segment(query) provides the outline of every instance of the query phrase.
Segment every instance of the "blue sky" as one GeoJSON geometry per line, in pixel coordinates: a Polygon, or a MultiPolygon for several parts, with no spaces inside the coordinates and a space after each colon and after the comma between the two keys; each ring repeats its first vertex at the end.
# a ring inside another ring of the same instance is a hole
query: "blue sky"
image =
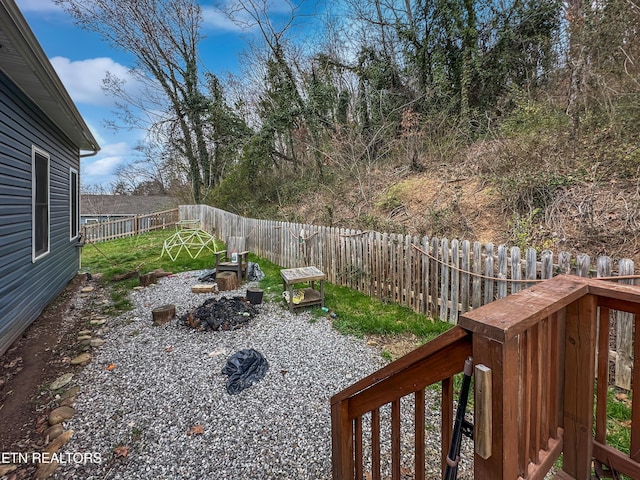
{"type": "MultiPolygon", "coordinates": [[[[113,174],[118,166],[132,161],[136,154],[132,148],[144,138],[144,131],[112,131],[103,126],[104,120],[113,117],[114,99],[105,95],[101,88],[102,80],[108,70],[121,78],[127,78],[129,59],[128,54],[111,49],[95,34],[84,31],[75,26],[69,16],[51,0],[15,0],[83,117],[101,146],[101,150],[98,155],[81,159],[81,178],[83,187],[90,185],[102,185],[107,189],[115,178],[113,174]]],[[[204,28],[202,33],[207,37],[201,44],[201,57],[208,70],[222,78],[227,72],[238,70],[238,54],[245,46],[244,35],[209,3],[201,2],[204,15],[204,28]]]]}

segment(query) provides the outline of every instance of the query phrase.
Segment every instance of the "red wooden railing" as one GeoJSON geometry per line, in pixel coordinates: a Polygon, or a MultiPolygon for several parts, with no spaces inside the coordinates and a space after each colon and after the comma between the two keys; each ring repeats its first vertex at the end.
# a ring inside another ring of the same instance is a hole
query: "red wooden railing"
{"type": "MultiPolygon", "coordinates": [[[[640,288],[571,276],[560,276],[462,315],[457,327],[332,397],[333,479],[360,479],[370,477],[363,464],[371,469],[370,479],[381,478],[379,460],[382,454],[391,456],[391,479],[399,479],[401,472],[399,442],[401,425],[409,423],[401,418],[399,399],[413,393],[415,398],[414,436],[415,447],[413,471],[416,479],[424,478],[424,434],[426,418],[424,411],[424,387],[443,381],[440,465],[444,465],[452,428],[453,406],[452,376],[461,370],[467,354],[472,356],[475,369],[474,396],[474,442],[473,477],[477,479],[544,479],[562,453],[562,464],[554,478],[587,480],[601,464],[631,478],[640,478],[640,402],[632,402],[631,443],[629,454],[606,444],[606,432],[610,329],[613,318],[619,328],[640,328],[640,288]],[[391,406],[391,452],[382,452],[379,423],[379,409],[390,402],[391,406]],[[371,462],[364,453],[362,438],[371,438],[371,462]],[[364,414],[370,415],[371,421],[363,422],[364,414]],[[372,426],[363,433],[363,424],[372,426]]],[[[640,386],[640,342],[634,342],[632,399],[640,386]]]]}
{"type": "Polygon", "coordinates": [[[371,454],[371,479],[378,480],[382,478],[380,459],[380,409],[386,405],[391,405],[391,479],[399,480],[401,472],[400,455],[400,398],[413,396],[415,414],[414,425],[415,450],[414,467],[416,480],[424,479],[425,465],[424,443],[426,414],[425,409],[425,387],[442,381],[442,397],[441,401],[442,419],[443,458],[446,458],[453,418],[453,376],[462,371],[465,360],[471,353],[471,335],[460,327],[455,327],[437,338],[342,391],[331,399],[333,451],[333,479],[364,479],[363,454],[363,416],[370,414],[371,454]]]}

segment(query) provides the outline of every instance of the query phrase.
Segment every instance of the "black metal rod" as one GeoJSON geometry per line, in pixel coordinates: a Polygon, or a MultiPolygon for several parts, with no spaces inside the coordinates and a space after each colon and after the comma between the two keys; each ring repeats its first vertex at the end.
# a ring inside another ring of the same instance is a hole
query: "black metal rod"
{"type": "Polygon", "coordinates": [[[473,370],[473,364],[472,357],[468,357],[465,361],[462,385],[460,392],[456,415],[449,451],[446,461],[447,465],[444,478],[446,480],[455,480],[457,475],[462,436],[462,431],[468,399],[471,378],[473,370]]]}

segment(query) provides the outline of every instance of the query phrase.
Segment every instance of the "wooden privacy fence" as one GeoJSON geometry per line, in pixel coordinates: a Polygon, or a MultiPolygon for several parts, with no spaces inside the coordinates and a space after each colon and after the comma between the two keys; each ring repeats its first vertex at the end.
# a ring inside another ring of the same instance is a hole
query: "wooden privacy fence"
{"type": "MultiPolygon", "coordinates": [[[[522,252],[520,248],[485,243],[412,236],[247,218],[205,205],[183,205],[179,207],[181,220],[192,219],[199,220],[204,228],[223,240],[230,236],[245,236],[248,250],[285,268],[313,265],[321,269],[331,283],[346,286],[382,300],[406,306],[418,312],[455,324],[461,314],[504,297],[559,274],[571,273],[584,277],[634,276],[633,260],[623,258],[617,262],[606,256],[597,257],[594,263],[588,255],[580,254],[573,258],[566,251],[555,254],[548,250],[539,253],[531,247],[522,252]]],[[[610,357],[616,364],[615,384],[629,390],[633,355],[633,315],[620,313],[613,324],[616,332],[615,339],[610,348],[610,357]]],[[[634,279],[626,279],[619,282],[632,284],[634,279]]]]}
{"type": "Polygon", "coordinates": [[[88,242],[98,242],[122,238],[172,226],[178,221],[178,208],[145,215],[138,215],[106,222],[101,222],[82,226],[83,239],[88,242]]]}

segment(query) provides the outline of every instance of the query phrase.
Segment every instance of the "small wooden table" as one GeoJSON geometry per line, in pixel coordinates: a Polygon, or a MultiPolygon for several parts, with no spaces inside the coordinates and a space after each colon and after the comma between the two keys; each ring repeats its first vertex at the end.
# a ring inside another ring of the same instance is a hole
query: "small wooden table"
{"type": "Polygon", "coordinates": [[[320,304],[324,308],[324,283],[327,276],[316,267],[303,267],[299,268],[283,269],[280,273],[283,280],[283,291],[288,291],[289,295],[288,304],[290,312],[293,312],[294,308],[298,308],[316,304],[320,304]],[[304,297],[298,304],[293,304],[293,295],[294,285],[298,283],[310,283],[310,288],[303,289],[304,297]],[[320,289],[318,292],[314,287],[315,281],[319,281],[320,289]]]}

